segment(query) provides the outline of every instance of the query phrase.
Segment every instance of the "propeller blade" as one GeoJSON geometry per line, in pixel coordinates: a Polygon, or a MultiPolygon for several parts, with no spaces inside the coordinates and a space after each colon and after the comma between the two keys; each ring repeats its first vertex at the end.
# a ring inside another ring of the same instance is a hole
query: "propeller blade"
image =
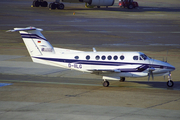
{"type": "Polygon", "coordinates": [[[153,71],[156,70],[152,67],[149,68],[148,79],[149,82],[150,78],[151,76],[153,81],[154,79],[153,71]]]}
{"type": "Polygon", "coordinates": [[[149,62],[148,75],[148,82],[151,76],[152,78],[152,80],[154,80],[153,71],[156,69],[152,66],[153,64],[154,59],[150,59],[149,62]],[[151,62],[152,62],[152,63],[151,64],[151,62]]]}
{"type": "Polygon", "coordinates": [[[153,72],[151,70],[150,74],[151,73],[152,80],[154,80],[153,72]]]}
{"type": "Polygon", "coordinates": [[[148,73],[148,82],[150,79],[150,73],[148,73]]]}

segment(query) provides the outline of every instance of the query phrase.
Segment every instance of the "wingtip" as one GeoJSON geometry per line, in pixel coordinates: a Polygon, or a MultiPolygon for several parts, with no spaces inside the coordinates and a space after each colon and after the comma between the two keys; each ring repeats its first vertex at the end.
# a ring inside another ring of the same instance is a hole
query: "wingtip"
{"type": "Polygon", "coordinates": [[[8,30],[5,32],[14,32],[14,30],[8,30]]]}

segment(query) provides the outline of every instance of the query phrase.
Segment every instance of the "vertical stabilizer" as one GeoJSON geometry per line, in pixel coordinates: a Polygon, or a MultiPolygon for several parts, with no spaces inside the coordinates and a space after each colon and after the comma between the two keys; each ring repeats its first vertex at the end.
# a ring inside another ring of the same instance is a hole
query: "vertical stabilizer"
{"type": "Polygon", "coordinates": [[[28,27],[26,28],[14,28],[14,30],[10,30],[7,32],[12,32],[19,31],[26,46],[31,57],[47,55],[55,54],[54,49],[52,46],[41,33],[42,29],[37,28],[33,27],[28,27]]]}

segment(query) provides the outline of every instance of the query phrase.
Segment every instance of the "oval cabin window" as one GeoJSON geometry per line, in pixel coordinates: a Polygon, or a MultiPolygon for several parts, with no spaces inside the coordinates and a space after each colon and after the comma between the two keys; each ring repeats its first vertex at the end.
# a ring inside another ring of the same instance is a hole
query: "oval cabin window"
{"type": "Polygon", "coordinates": [[[86,59],[89,60],[90,58],[89,54],[88,56],[87,54],[86,59]]]}
{"type": "Polygon", "coordinates": [[[101,58],[103,60],[107,59],[105,58],[107,57],[103,55],[101,58]]]}
{"type": "Polygon", "coordinates": [[[122,60],[124,60],[125,56],[124,58],[124,55],[121,55],[120,58],[122,60]]]}

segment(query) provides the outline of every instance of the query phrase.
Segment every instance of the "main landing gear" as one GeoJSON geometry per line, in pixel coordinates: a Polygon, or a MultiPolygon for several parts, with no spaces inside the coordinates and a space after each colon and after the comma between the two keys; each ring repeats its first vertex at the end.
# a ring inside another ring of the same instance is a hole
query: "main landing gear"
{"type": "Polygon", "coordinates": [[[34,0],[31,7],[41,7],[39,6],[43,7],[47,7],[48,5],[47,1],[39,0],[34,0]]]}
{"type": "MultiPolygon", "coordinates": [[[[104,78],[103,85],[104,87],[108,87],[110,85],[109,81],[108,81],[105,79],[104,78]]],[[[120,77],[120,80],[118,81],[123,82],[125,81],[125,77],[120,77]]]]}
{"type": "Polygon", "coordinates": [[[109,85],[109,81],[108,81],[104,79],[103,84],[104,87],[108,87],[109,85]]]}
{"type": "MultiPolygon", "coordinates": [[[[59,0],[55,0],[55,2],[49,4],[49,8],[50,10],[54,9],[58,8],[56,9],[62,9],[60,10],[64,9],[64,4],[59,2],[61,1],[59,0]]],[[[33,7],[41,7],[39,6],[43,7],[47,7],[48,5],[47,1],[41,0],[34,0],[32,6],[33,7]]]]}
{"type": "Polygon", "coordinates": [[[56,8],[60,10],[64,9],[64,4],[59,2],[61,1],[60,0],[56,0],[55,2],[49,4],[49,9],[56,9],[56,8]]]}
{"type": "Polygon", "coordinates": [[[124,82],[125,81],[125,77],[120,77],[120,82],[124,82]]]}
{"type": "Polygon", "coordinates": [[[171,78],[171,73],[169,73],[168,77],[167,86],[169,87],[173,87],[174,83],[171,78]]]}

